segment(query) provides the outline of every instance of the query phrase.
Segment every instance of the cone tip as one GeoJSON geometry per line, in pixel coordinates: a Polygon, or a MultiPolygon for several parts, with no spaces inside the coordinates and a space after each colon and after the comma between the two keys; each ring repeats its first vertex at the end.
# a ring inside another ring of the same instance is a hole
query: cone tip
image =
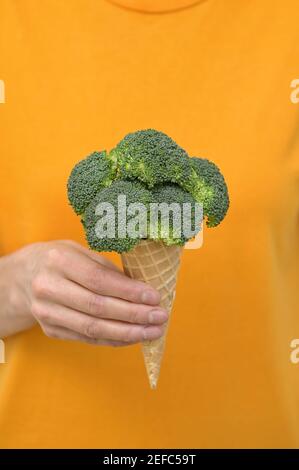
{"type": "Polygon", "coordinates": [[[152,390],[156,390],[157,388],[157,379],[153,377],[151,377],[150,380],[150,387],[152,390]]]}

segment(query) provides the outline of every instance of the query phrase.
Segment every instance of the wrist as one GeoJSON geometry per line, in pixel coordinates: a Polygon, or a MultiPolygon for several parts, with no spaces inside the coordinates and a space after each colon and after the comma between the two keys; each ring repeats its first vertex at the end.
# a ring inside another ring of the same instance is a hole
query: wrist
{"type": "MultiPolygon", "coordinates": [[[[31,311],[29,298],[26,294],[28,282],[27,275],[28,254],[26,248],[19,250],[0,259],[0,282],[1,292],[0,296],[1,304],[3,310],[0,314],[1,330],[8,333],[7,335],[30,328],[35,324],[35,320],[30,312],[31,311]]],[[[4,336],[2,332],[1,336],[4,336]]]]}

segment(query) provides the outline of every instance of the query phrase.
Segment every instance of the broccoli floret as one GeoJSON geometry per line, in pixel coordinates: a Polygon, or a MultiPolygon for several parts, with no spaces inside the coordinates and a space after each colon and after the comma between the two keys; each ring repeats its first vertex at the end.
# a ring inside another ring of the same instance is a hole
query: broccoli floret
{"type": "Polygon", "coordinates": [[[166,182],[171,182],[181,184],[189,178],[191,174],[190,160],[186,152],[164,133],[151,129],[139,131],[126,135],[110,153],[110,157],[117,161],[118,165],[119,178],[129,180],[136,179],[142,181],[150,188],[158,184],[166,182]]]}
{"type": "Polygon", "coordinates": [[[202,214],[202,205],[197,203],[190,193],[186,192],[176,184],[164,184],[155,187],[152,191],[152,203],[150,206],[150,223],[149,238],[161,240],[167,245],[179,245],[183,246],[187,241],[195,236],[201,230],[202,214]]]}
{"type": "Polygon", "coordinates": [[[140,182],[117,180],[111,184],[111,186],[98,192],[86,210],[82,222],[86,232],[87,242],[92,249],[99,251],[115,251],[119,253],[126,252],[133,248],[142,238],[147,238],[147,226],[148,206],[151,200],[151,193],[140,182]],[[135,204],[135,208],[131,206],[127,207],[131,204],[135,204]]]}
{"type": "Polygon", "coordinates": [[[229,205],[229,198],[227,186],[223,176],[217,166],[212,162],[207,159],[197,158],[195,157],[190,159],[192,168],[192,174],[190,178],[184,186],[193,196],[197,202],[201,202],[203,206],[203,213],[206,218],[206,225],[209,227],[215,227],[223,220],[227,212],[229,205]]]}
{"type": "Polygon", "coordinates": [[[95,152],[77,164],[72,171],[68,181],[68,198],[75,212],[80,215],[88,243],[91,248],[98,251],[115,251],[119,253],[130,251],[143,238],[161,240],[167,245],[183,245],[197,234],[202,227],[202,218],[205,217],[208,228],[219,224],[225,216],[229,205],[229,198],[226,183],[218,167],[208,159],[192,158],[168,136],[161,132],[151,129],[128,134],[108,155],[105,151],[95,152]]]}
{"type": "Polygon", "coordinates": [[[108,158],[105,150],[101,152],[95,152],[90,155],[76,164],[71,173],[67,185],[69,201],[74,210],[78,215],[82,214],[88,205],[92,200],[100,189],[110,185],[116,173],[116,166],[112,159],[108,158]]]}

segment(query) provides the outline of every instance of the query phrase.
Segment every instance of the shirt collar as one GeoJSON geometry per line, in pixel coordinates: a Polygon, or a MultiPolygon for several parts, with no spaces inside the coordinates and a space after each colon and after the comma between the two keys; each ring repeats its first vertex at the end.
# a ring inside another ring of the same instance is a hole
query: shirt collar
{"type": "Polygon", "coordinates": [[[160,13],[180,10],[198,4],[201,0],[109,0],[110,2],[123,7],[133,10],[142,12],[153,13],[160,13]]]}

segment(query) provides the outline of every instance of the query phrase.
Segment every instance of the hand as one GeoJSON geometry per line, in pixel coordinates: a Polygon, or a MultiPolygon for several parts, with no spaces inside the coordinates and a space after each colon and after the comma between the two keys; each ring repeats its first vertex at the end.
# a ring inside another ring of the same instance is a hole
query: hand
{"type": "Polygon", "coordinates": [[[167,312],[158,306],[160,297],[158,292],[146,284],[129,278],[107,259],[71,241],[55,241],[29,245],[7,257],[6,264],[9,258],[13,257],[13,277],[15,281],[11,287],[11,302],[15,311],[23,312],[23,319],[28,328],[37,321],[46,335],[50,337],[68,340],[75,340],[102,345],[121,346],[158,338],[163,334],[163,325],[167,319],[167,312]]]}

